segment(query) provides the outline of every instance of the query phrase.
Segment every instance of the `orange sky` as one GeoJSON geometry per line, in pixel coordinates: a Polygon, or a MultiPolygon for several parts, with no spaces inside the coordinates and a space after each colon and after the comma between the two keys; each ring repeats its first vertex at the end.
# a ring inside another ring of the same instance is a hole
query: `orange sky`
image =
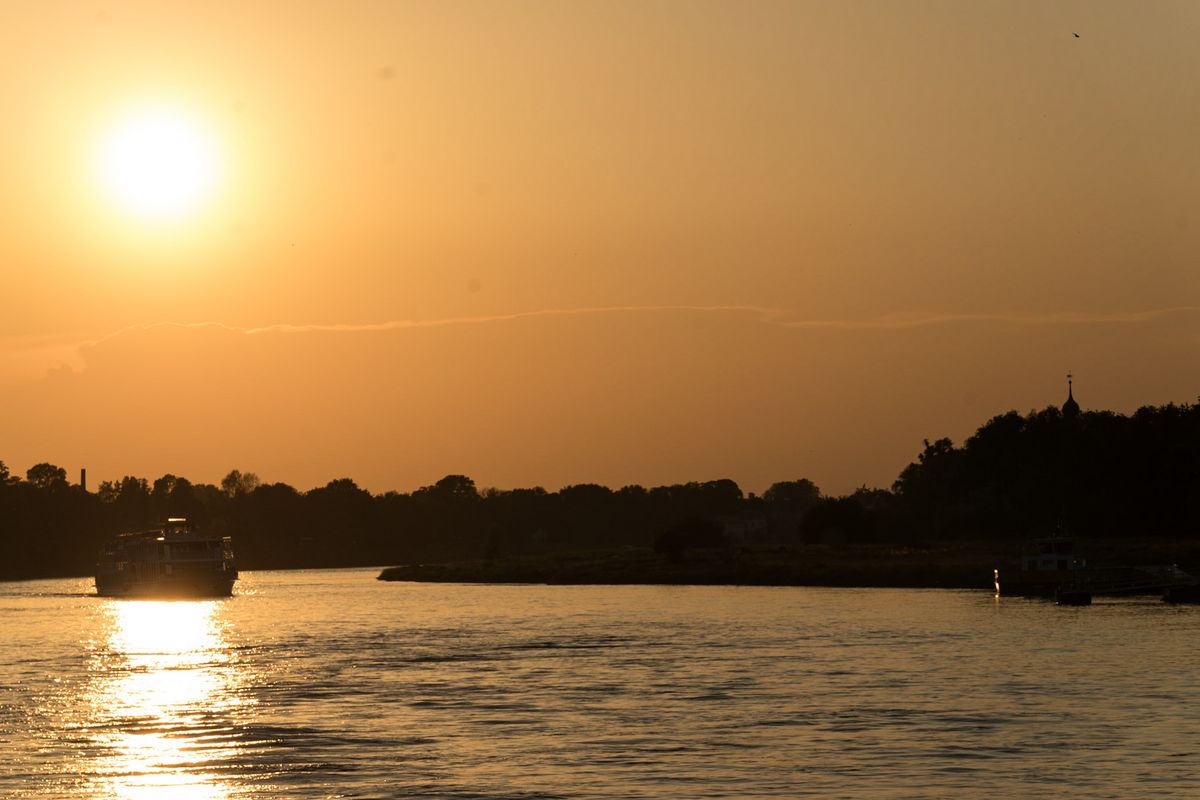
{"type": "Polygon", "coordinates": [[[486,486],[659,483],[729,477],[754,492],[776,480],[809,477],[829,493],[889,483],[929,436],[961,439],[992,414],[1061,403],[1071,368],[1083,407],[1121,409],[1197,398],[1200,345],[1200,8],[1193,3],[426,3],[6,3],[0,50],[0,457],[16,472],[45,459],[99,479],[171,472],[213,482],[234,467],[307,488],[344,475],[375,491],[411,489],[458,471],[486,486]],[[132,218],[96,189],[90,163],[111,121],[146,102],[178,105],[206,124],[222,155],[217,191],[193,214],[167,223],[132,218]]]}

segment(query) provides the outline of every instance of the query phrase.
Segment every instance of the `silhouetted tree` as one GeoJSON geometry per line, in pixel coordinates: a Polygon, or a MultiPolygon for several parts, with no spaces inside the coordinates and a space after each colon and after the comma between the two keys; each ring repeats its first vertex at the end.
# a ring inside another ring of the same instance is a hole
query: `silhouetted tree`
{"type": "Polygon", "coordinates": [[[834,498],[824,498],[814,505],[805,517],[801,527],[801,537],[806,544],[831,544],[858,543],[871,540],[873,532],[873,520],[864,507],[860,499],[854,496],[834,498]]]}
{"type": "Polygon", "coordinates": [[[454,501],[476,501],[479,497],[475,483],[471,478],[461,475],[447,475],[438,481],[431,487],[425,487],[429,492],[439,498],[454,501]]]}
{"type": "Polygon", "coordinates": [[[300,566],[313,563],[309,553],[320,539],[319,525],[324,523],[310,518],[301,494],[288,484],[277,483],[260,485],[251,493],[232,500],[222,491],[214,489],[214,496],[226,506],[227,516],[224,527],[235,540],[237,556],[240,564],[249,569],[277,566],[281,567],[300,566]]]}
{"type": "Polygon", "coordinates": [[[726,547],[728,542],[721,525],[711,520],[689,518],[676,523],[665,530],[656,537],[654,546],[655,552],[664,555],[672,562],[682,562],[685,558],[687,549],[726,547]]]}
{"type": "Polygon", "coordinates": [[[763,494],[763,500],[774,506],[794,510],[806,510],[814,505],[820,498],[821,494],[819,489],[811,480],[801,478],[797,480],[777,482],[771,485],[763,494]]]}
{"type": "Polygon", "coordinates": [[[924,439],[924,447],[916,463],[905,468],[893,485],[894,491],[911,517],[911,523],[919,534],[939,538],[946,533],[955,510],[956,501],[961,497],[960,478],[964,453],[955,447],[948,437],[931,442],[924,439]]]}
{"type": "Polygon", "coordinates": [[[151,509],[156,520],[164,520],[171,517],[184,517],[195,523],[201,523],[200,517],[206,516],[189,479],[167,474],[154,481],[151,491],[151,509]]]}
{"type": "Polygon", "coordinates": [[[221,480],[221,489],[231,498],[240,497],[248,494],[258,487],[260,483],[258,476],[252,472],[243,473],[234,468],[221,480]]]}
{"type": "Polygon", "coordinates": [[[105,481],[100,484],[97,495],[103,506],[108,509],[111,520],[118,529],[133,529],[145,527],[154,522],[150,499],[150,487],[145,479],[132,476],[126,476],[117,482],[105,481]]]}
{"type": "Polygon", "coordinates": [[[39,463],[29,468],[26,473],[26,480],[34,487],[41,490],[47,490],[64,488],[68,485],[65,469],[49,463],[39,463]]]}

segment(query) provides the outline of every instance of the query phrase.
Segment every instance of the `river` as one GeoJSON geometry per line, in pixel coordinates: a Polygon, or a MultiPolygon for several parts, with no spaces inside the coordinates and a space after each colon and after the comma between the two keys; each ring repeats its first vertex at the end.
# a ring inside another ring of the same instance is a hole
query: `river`
{"type": "Polygon", "coordinates": [[[235,798],[936,798],[952,796],[1070,798],[1200,796],[1200,683],[1195,676],[1200,607],[1172,607],[1152,599],[1127,599],[1074,608],[971,591],[730,587],[475,585],[377,582],[377,569],[246,573],[229,600],[161,602],[95,598],[90,579],[0,583],[0,798],[231,800],[235,798]]]}

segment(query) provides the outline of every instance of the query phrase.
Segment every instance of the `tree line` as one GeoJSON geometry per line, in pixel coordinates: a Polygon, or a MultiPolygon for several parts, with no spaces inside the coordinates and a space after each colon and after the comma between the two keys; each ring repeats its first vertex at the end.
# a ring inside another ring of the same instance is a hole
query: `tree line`
{"type": "Polygon", "coordinates": [[[346,477],[304,492],[283,483],[265,483],[252,473],[233,470],[216,486],[167,473],[152,482],[134,475],[102,483],[94,493],[69,483],[64,469],[46,462],[32,466],[21,479],[0,462],[0,579],[90,574],[99,544],[119,532],[149,527],[171,516],[187,517],[203,529],[233,536],[240,566],[247,569],[381,565],[417,561],[508,558],[571,550],[645,546],[676,559],[687,546],[790,547],[871,543],[917,545],[963,539],[1020,540],[1057,531],[1099,537],[1195,538],[1200,528],[1200,403],[1141,408],[1130,416],[1101,410],[1066,417],[1056,408],[994,416],[958,447],[946,437],[928,442],[889,488],[861,488],[844,496],[826,496],[807,478],[777,482],[759,497],[724,479],[655,487],[580,484],[549,492],[542,488],[479,489],[468,476],[452,475],[408,493],[371,494],[346,477]]]}

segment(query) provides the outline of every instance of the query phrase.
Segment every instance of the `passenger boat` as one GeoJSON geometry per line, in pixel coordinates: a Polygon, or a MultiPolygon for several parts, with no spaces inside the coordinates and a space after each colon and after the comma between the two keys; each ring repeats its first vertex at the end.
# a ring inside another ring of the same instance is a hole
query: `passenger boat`
{"type": "Polygon", "coordinates": [[[999,568],[993,572],[997,595],[1054,597],[1060,605],[1089,605],[1093,596],[1115,596],[1161,594],[1170,602],[1196,602],[1187,598],[1200,596],[1200,581],[1175,565],[1093,565],[1077,555],[1075,539],[1067,537],[1055,536],[1034,540],[1015,569],[999,568]]]}
{"type": "Polygon", "coordinates": [[[136,597],[149,598],[230,596],[238,575],[233,556],[230,537],[200,535],[184,518],[170,518],[163,526],[148,530],[121,534],[101,549],[95,579],[97,594],[106,597],[136,597]]]}
{"type": "Polygon", "coordinates": [[[1058,536],[1035,539],[1029,544],[1015,569],[1005,566],[994,571],[997,594],[1025,596],[1054,596],[1061,586],[1078,583],[1088,571],[1087,561],[1077,555],[1074,538],[1058,536]]]}

